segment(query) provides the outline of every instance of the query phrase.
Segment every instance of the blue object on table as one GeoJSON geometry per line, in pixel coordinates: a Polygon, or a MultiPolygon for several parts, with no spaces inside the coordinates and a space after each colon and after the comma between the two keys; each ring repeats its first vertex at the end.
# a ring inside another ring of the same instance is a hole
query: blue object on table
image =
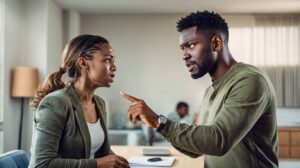
{"type": "Polygon", "coordinates": [[[8,152],[1,155],[0,156],[0,168],[27,168],[29,164],[29,160],[27,155],[25,151],[21,150],[15,150],[8,152]]]}
{"type": "Polygon", "coordinates": [[[158,157],[154,158],[150,158],[146,161],[153,162],[162,161],[162,159],[158,157]]]}

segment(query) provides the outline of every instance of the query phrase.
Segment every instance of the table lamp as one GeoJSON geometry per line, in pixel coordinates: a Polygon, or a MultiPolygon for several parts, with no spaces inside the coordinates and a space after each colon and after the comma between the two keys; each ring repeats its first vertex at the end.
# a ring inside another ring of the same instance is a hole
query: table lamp
{"type": "Polygon", "coordinates": [[[25,67],[15,67],[13,71],[11,96],[17,98],[21,98],[21,114],[20,119],[19,130],[18,149],[22,148],[21,147],[22,132],[23,114],[24,98],[28,98],[36,96],[35,95],[35,93],[39,83],[39,73],[37,68],[25,67]]]}

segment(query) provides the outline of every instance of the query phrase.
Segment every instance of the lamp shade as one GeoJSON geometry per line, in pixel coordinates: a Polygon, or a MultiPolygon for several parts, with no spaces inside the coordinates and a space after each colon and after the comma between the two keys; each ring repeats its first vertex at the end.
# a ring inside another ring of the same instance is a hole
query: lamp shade
{"type": "Polygon", "coordinates": [[[25,67],[17,67],[13,70],[12,87],[12,91],[11,93],[12,97],[33,97],[35,96],[35,92],[38,86],[39,82],[39,73],[37,68],[25,67]]]}

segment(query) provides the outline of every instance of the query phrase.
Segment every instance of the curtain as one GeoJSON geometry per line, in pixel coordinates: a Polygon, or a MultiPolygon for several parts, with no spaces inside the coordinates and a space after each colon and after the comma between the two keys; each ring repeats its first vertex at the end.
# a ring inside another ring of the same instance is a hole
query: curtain
{"type": "Polygon", "coordinates": [[[236,28],[231,29],[230,32],[234,39],[230,46],[233,50],[233,56],[239,61],[255,65],[264,70],[269,76],[272,82],[276,92],[278,107],[300,107],[300,29],[300,15],[256,15],[254,18],[254,24],[248,27],[236,28]]]}

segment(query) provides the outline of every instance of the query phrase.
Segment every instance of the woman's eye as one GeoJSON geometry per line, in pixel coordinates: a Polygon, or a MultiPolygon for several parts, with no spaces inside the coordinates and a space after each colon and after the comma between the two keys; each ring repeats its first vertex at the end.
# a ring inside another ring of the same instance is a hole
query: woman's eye
{"type": "Polygon", "coordinates": [[[111,64],[115,62],[116,61],[112,58],[108,58],[103,61],[106,63],[107,63],[111,64]]]}

